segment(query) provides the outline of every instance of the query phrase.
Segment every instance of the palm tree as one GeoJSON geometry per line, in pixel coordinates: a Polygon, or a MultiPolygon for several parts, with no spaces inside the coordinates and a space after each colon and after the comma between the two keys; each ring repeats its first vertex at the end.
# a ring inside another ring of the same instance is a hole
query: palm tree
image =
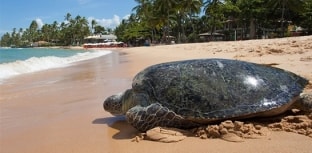
{"type": "Polygon", "coordinates": [[[91,25],[92,33],[95,34],[95,28],[97,24],[96,20],[94,18],[91,22],[91,25]]]}
{"type": "Polygon", "coordinates": [[[306,28],[308,33],[308,34],[312,34],[312,0],[306,0],[304,4],[303,11],[301,14],[301,17],[300,17],[298,25],[302,25],[301,26],[306,28]]]}
{"type": "Polygon", "coordinates": [[[271,0],[269,1],[268,2],[268,6],[272,6],[271,7],[276,9],[279,8],[281,9],[281,20],[280,18],[281,26],[281,35],[283,38],[284,34],[284,22],[288,22],[287,21],[285,18],[285,12],[286,8],[287,8],[295,12],[301,12],[304,4],[304,0],[271,0]]]}
{"type": "Polygon", "coordinates": [[[7,31],[1,38],[0,42],[0,46],[2,46],[5,47],[3,46],[8,47],[12,45],[12,40],[10,35],[7,31]]]}
{"type": "Polygon", "coordinates": [[[29,30],[30,40],[28,41],[32,42],[37,41],[38,33],[38,27],[39,27],[36,21],[34,20],[33,20],[30,25],[29,30]]]}
{"type": "Polygon", "coordinates": [[[78,15],[78,17],[77,15],[74,21],[73,30],[72,28],[72,33],[74,33],[74,41],[75,41],[77,45],[78,43],[81,44],[85,36],[90,34],[90,32],[87,19],[84,17],[82,17],[78,15]]]}
{"type": "Polygon", "coordinates": [[[211,39],[214,39],[213,33],[217,27],[221,27],[222,25],[223,19],[224,21],[224,16],[222,11],[222,7],[223,3],[222,4],[221,0],[207,0],[204,4],[205,15],[209,16],[208,17],[208,24],[212,25],[211,26],[211,29],[210,33],[211,39]]]}
{"type": "MultiPolygon", "coordinates": [[[[184,24],[181,23],[184,21],[191,21],[193,32],[195,32],[194,28],[193,19],[192,19],[194,15],[199,14],[201,10],[202,4],[203,6],[203,1],[201,0],[182,0],[184,1],[180,1],[177,5],[178,13],[177,11],[178,24],[179,28],[179,32],[180,34],[180,30],[182,32],[182,36],[185,36],[184,24]]],[[[180,43],[180,39],[181,35],[179,34],[178,36],[178,40],[180,43]]]]}
{"type": "Polygon", "coordinates": [[[50,42],[50,40],[52,33],[52,25],[48,24],[44,24],[41,29],[42,34],[42,38],[41,39],[46,41],[49,42],[50,42]]]}
{"type": "Polygon", "coordinates": [[[132,9],[132,10],[136,12],[136,14],[134,19],[140,22],[140,25],[145,29],[147,29],[143,31],[147,31],[151,32],[151,39],[154,40],[154,32],[157,27],[157,21],[155,24],[155,15],[157,15],[154,10],[155,6],[153,5],[154,1],[152,0],[134,0],[139,4],[132,9]]]}
{"type": "Polygon", "coordinates": [[[99,25],[96,25],[94,28],[94,33],[99,34],[109,34],[110,33],[109,29],[106,31],[108,32],[106,32],[104,27],[99,25]]]}
{"type": "Polygon", "coordinates": [[[132,9],[134,11],[136,11],[136,15],[141,18],[147,17],[145,16],[148,15],[149,11],[149,7],[150,8],[152,4],[151,0],[134,0],[139,4],[132,9]]]}
{"type": "Polygon", "coordinates": [[[256,38],[256,28],[259,21],[260,20],[264,20],[268,21],[269,15],[268,17],[266,16],[267,12],[268,12],[265,3],[267,2],[264,0],[238,0],[235,4],[239,9],[240,10],[239,15],[238,14],[241,24],[244,24],[244,27],[247,27],[249,24],[249,38],[254,39],[252,38],[256,38]]]}
{"type": "Polygon", "coordinates": [[[170,29],[170,17],[171,15],[176,14],[177,8],[177,4],[179,3],[175,0],[155,0],[154,6],[156,7],[154,9],[158,12],[155,12],[159,22],[159,25],[163,26],[162,27],[163,33],[163,41],[164,39],[167,44],[168,42],[168,37],[167,37],[169,33],[170,29]]]}
{"type": "Polygon", "coordinates": [[[55,42],[53,43],[60,41],[58,39],[58,35],[59,29],[57,21],[54,21],[51,28],[52,28],[52,35],[51,33],[52,42],[55,42]]]}
{"type": "Polygon", "coordinates": [[[70,21],[71,19],[71,14],[69,13],[67,13],[65,17],[66,22],[67,21],[70,21]]]}

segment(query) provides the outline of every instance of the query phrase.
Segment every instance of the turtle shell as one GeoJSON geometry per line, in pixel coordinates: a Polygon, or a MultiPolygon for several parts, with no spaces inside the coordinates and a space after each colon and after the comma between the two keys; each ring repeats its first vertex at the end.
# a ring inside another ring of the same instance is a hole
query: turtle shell
{"type": "MultiPolygon", "coordinates": [[[[186,119],[201,121],[210,120],[216,120],[239,117],[269,111],[287,105],[296,97],[301,93],[304,87],[309,81],[293,73],[280,69],[263,65],[241,61],[224,59],[201,59],[199,60],[192,60],[172,62],[155,65],[147,68],[136,75],[133,81],[132,88],[135,93],[143,93],[149,95],[149,103],[158,103],[180,115],[186,119]]],[[[277,111],[275,114],[282,113],[277,111]]],[[[148,105],[145,103],[142,105],[148,105]]]]}

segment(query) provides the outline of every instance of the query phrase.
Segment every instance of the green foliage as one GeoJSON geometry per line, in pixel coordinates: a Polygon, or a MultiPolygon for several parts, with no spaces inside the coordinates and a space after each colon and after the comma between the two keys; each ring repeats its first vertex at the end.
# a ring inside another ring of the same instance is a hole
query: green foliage
{"type": "Polygon", "coordinates": [[[188,23],[193,23],[193,19],[192,19],[194,15],[200,13],[201,8],[202,4],[202,0],[148,0],[134,0],[139,4],[132,9],[137,13],[132,15],[133,18],[126,20],[120,25],[116,29],[116,35],[124,41],[133,41],[133,39],[138,39],[142,38],[146,39],[150,39],[153,41],[159,41],[159,38],[162,38],[161,41],[166,42],[170,42],[169,35],[175,34],[180,41],[180,36],[184,36],[187,29],[190,28],[194,29],[195,26],[188,23]],[[124,28],[124,32],[117,32],[124,28]],[[191,27],[186,27],[183,25],[191,25],[191,27]]]}
{"type": "MultiPolygon", "coordinates": [[[[17,32],[15,27],[11,35],[7,33],[2,36],[0,42],[2,46],[6,46],[27,47],[31,46],[34,42],[43,41],[49,42],[44,45],[56,45],[54,44],[63,45],[79,45],[83,43],[84,37],[90,35],[90,30],[87,19],[78,15],[74,18],[72,18],[71,14],[67,13],[65,17],[65,21],[59,25],[55,20],[52,24],[45,24],[40,28],[36,21],[34,19],[30,24],[29,28],[25,29],[26,30],[21,29],[17,32]]],[[[97,30],[103,32],[104,27],[97,26],[97,30]]]]}
{"type": "MultiPolygon", "coordinates": [[[[215,32],[223,32],[226,40],[231,40],[236,30],[241,30],[240,34],[243,38],[247,38],[247,34],[252,39],[265,33],[269,33],[273,36],[286,36],[291,34],[286,32],[287,26],[291,24],[305,28],[308,34],[312,34],[312,0],[134,0],[138,4],[133,8],[133,12],[128,19],[124,19],[120,25],[113,31],[120,41],[129,42],[135,44],[140,41],[151,40],[155,42],[169,43],[173,35],[177,43],[190,42],[196,42],[200,33],[215,32]]],[[[1,46],[27,46],[34,42],[41,40],[49,42],[52,44],[69,45],[81,44],[84,37],[92,33],[105,33],[106,29],[110,34],[112,30],[99,26],[95,20],[91,21],[90,28],[85,17],[77,16],[74,19],[71,14],[67,13],[64,17],[64,22],[60,23],[55,22],[51,24],[46,24],[40,29],[36,21],[32,21],[28,29],[13,29],[13,33],[7,33],[2,36],[0,42],[1,46]]]]}
{"type": "Polygon", "coordinates": [[[12,41],[11,37],[9,33],[5,33],[2,37],[0,42],[0,46],[11,46],[12,42],[12,41]]]}
{"type": "Polygon", "coordinates": [[[312,31],[312,0],[305,0],[303,5],[302,12],[298,18],[299,18],[298,24],[303,26],[304,27],[308,29],[308,31],[312,31]]]}
{"type": "Polygon", "coordinates": [[[94,28],[94,34],[104,34],[105,32],[105,28],[99,25],[96,25],[94,28]]]}
{"type": "Polygon", "coordinates": [[[251,39],[259,37],[265,32],[274,34],[282,37],[286,28],[290,23],[307,29],[311,34],[312,4],[311,0],[204,0],[206,1],[198,0],[165,0],[135,0],[138,5],[132,9],[136,12],[132,16],[135,18],[126,20],[118,27],[118,37],[125,41],[130,41],[128,39],[141,38],[147,35],[145,34],[133,32],[138,30],[133,29],[144,29],[152,32],[152,39],[162,38],[163,42],[166,42],[167,35],[175,36],[178,42],[190,42],[199,41],[195,38],[198,34],[207,32],[214,33],[215,31],[222,32],[227,40],[234,40],[229,38],[233,36],[235,31],[238,29],[242,39],[246,39],[248,34],[251,39]],[[200,10],[203,10],[204,15],[199,16],[200,14],[200,10]]]}

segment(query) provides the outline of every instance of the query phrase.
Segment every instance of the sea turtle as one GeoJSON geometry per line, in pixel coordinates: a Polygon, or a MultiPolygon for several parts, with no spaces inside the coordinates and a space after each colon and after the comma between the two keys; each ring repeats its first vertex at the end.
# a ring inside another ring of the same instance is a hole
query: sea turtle
{"type": "Polygon", "coordinates": [[[180,128],[187,129],[214,122],[230,119],[242,119],[254,117],[271,116],[280,114],[291,108],[296,107],[309,111],[311,111],[312,106],[311,95],[306,94],[299,96],[303,89],[308,84],[308,80],[290,72],[281,69],[243,61],[224,59],[197,59],[164,63],[151,66],[140,72],[134,77],[132,87],[121,94],[108,97],[103,104],[104,109],[114,115],[125,115],[128,122],[133,126],[140,131],[146,131],[157,126],[180,128]]]}

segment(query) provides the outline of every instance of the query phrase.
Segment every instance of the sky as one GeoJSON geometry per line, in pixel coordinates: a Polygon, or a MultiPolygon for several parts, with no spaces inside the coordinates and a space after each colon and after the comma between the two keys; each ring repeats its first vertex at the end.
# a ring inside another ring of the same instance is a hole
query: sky
{"type": "Polygon", "coordinates": [[[103,26],[106,28],[114,28],[120,23],[122,19],[126,18],[132,13],[132,9],[138,4],[133,0],[0,0],[0,37],[7,32],[12,32],[13,28],[15,28],[18,30],[21,28],[25,29],[29,27],[31,22],[35,19],[40,27],[44,24],[52,24],[55,20],[59,23],[63,22],[67,13],[71,14],[73,19],[78,15],[87,18],[90,23],[92,19],[95,19],[99,25],[103,26]]]}

